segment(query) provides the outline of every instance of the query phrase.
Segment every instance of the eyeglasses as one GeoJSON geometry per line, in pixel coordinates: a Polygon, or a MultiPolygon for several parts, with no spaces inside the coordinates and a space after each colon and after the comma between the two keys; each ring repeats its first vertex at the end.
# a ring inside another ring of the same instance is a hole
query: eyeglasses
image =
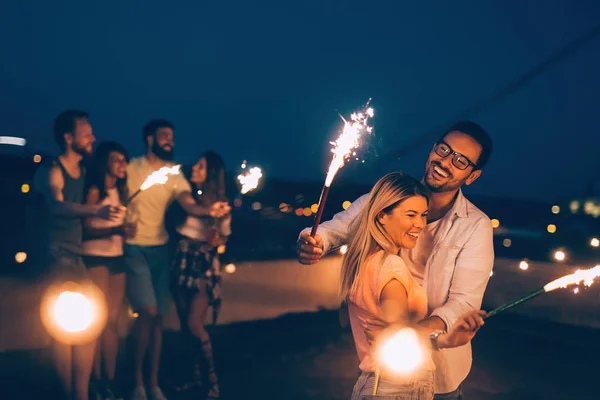
{"type": "Polygon", "coordinates": [[[447,143],[441,140],[435,145],[434,149],[435,153],[442,158],[445,158],[452,154],[452,163],[456,168],[460,170],[464,170],[470,166],[476,167],[476,164],[472,162],[465,156],[460,153],[455,152],[447,143]]]}

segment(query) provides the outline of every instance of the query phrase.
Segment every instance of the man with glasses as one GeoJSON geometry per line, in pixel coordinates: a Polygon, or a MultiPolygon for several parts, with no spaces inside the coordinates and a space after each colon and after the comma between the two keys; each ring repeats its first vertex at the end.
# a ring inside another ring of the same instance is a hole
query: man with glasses
{"type": "MultiPolygon", "coordinates": [[[[435,144],[426,163],[423,183],[431,192],[427,227],[420,234],[416,246],[409,250],[402,249],[400,254],[414,277],[427,291],[430,316],[419,323],[431,330],[431,338],[433,346],[439,333],[450,331],[458,318],[466,312],[480,308],[492,268],[494,259],[492,226],[488,217],[463,196],[461,189],[462,185],[469,185],[479,178],[492,153],[492,141],[487,132],[478,125],[469,121],[455,123],[435,144]]],[[[309,227],[301,233],[297,248],[298,260],[304,264],[314,264],[331,249],[348,243],[348,227],[369,199],[367,194],[357,199],[348,209],[335,215],[332,220],[322,223],[319,227],[319,233],[312,239],[309,227]]],[[[472,361],[471,344],[460,347],[434,352],[433,356],[436,366],[435,399],[463,399],[461,385],[470,370],[472,361]]],[[[370,321],[371,328],[365,332],[370,342],[384,326],[378,321],[370,321]]]]}

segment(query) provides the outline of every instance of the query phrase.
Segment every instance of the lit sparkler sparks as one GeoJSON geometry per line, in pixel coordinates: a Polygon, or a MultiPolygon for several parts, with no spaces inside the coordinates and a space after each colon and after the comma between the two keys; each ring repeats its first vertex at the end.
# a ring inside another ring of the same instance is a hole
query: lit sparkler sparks
{"type": "Polygon", "coordinates": [[[338,171],[343,167],[345,161],[356,154],[352,151],[361,145],[361,138],[363,133],[372,133],[372,127],[368,125],[369,119],[374,116],[374,110],[369,106],[370,98],[363,110],[359,112],[352,113],[349,121],[340,116],[344,122],[344,127],[342,132],[335,142],[330,142],[333,146],[332,150],[333,158],[329,167],[325,182],[325,186],[329,187],[338,171]]]}
{"type": "Polygon", "coordinates": [[[565,288],[570,285],[577,284],[581,282],[586,286],[591,286],[595,278],[600,277],[600,265],[598,265],[593,268],[586,270],[577,270],[575,273],[561,277],[547,284],[543,288],[545,292],[549,292],[559,288],[565,288]]]}
{"type": "Polygon", "coordinates": [[[485,318],[488,318],[498,313],[506,310],[533,298],[541,294],[550,292],[560,288],[565,288],[568,286],[578,284],[582,282],[589,287],[594,281],[594,279],[600,277],[600,265],[594,266],[596,267],[585,270],[578,270],[572,274],[567,275],[550,282],[543,287],[528,294],[520,298],[495,309],[489,312],[485,318]]]}
{"type": "Polygon", "coordinates": [[[343,167],[345,162],[352,156],[356,157],[356,150],[361,144],[361,140],[364,133],[372,134],[372,126],[369,126],[370,119],[374,116],[374,109],[368,106],[371,100],[370,98],[361,111],[352,113],[349,121],[340,116],[344,122],[344,127],[341,133],[335,142],[331,142],[333,157],[328,170],[320,198],[318,208],[311,233],[311,236],[315,237],[323,211],[329,189],[336,174],[343,167]]]}
{"type": "Polygon", "coordinates": [[[375,346],[375,350],[373,354],[376,362],[375,380],[372,394],[376,397],[380,378],[380,374],[383,370],[385,374],[400,377],[408,377],[424,364],[427,354],[427,350],[423,345],[418,333],[414,328],[404,327],[394,332],[388,332],[378,339],[380,341],[375,346]]]}
{"type": "Polygon", "coordinates": [[[125,201],[124,206],[126,206],[141,192],[146,190],[155,185],[160,184],[164,184],[167,182],[170,175],[175,175],[179,174],[181,165],[177,165],[170,167],[163,167],[149,175],[138,190],[134,193],[125,201]]]}
{"type": "MultiPolygon", "coordinates": [[[[260,180],[263,177],[261,168],[257,167],[251,167],[245,172],[239,175],[238,176],[238,180],[242,186],[240,192],[242,195],[247,193],[257,188],[260,180]]],[[[242,165],[242,169],[246,169],[246,161],[242,165]]]]}

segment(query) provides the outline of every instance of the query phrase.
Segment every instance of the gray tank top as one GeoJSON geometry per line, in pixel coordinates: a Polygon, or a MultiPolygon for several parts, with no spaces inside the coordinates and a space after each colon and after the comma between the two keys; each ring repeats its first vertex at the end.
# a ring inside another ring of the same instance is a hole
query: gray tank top
{"type": "MultiPolygon", "coordinates": [[[[49,243],[51,247],[63,249],[81,255],[82,231],[83,226],[81,218],[68,218],[52,215],[49,222],[49,243]]],[[[64,181],[63,195],[65,201],[76,203],[83,203],[84,199],[84,190],[85,170],[83,166],[81,168],[81,173],[79,178],[75,179],[70,176],[58,158],[54,164],[59,166],[63,175],[64,181]]]]}

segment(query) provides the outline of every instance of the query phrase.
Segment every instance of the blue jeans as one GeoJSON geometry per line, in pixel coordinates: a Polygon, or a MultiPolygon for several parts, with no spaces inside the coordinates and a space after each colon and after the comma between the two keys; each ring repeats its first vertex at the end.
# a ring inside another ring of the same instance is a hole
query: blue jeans
{"type": "Polygon", "coordinates": [[[375,374],[371,373],[362,373],[354,387],[351,400],[430,400],[434,399],[434,371],[424,371],[414,380],[407,383],[396,383],[390,382],[380,379],[378,386],[377,395],[372,394],[375,381],[375,374]]]}
{"type": "Polygon", "coordinates": [[[152,306],[156,306],[158,315],[163,316],[167,315],[169,311],[170,299],[169,274],[169,253],[167,245],[153,246],[143,246],[124,244],[125,261],[127,269],[126,282],[127,297],[133,309],[138,310],[147,309],[152,306]]]}

